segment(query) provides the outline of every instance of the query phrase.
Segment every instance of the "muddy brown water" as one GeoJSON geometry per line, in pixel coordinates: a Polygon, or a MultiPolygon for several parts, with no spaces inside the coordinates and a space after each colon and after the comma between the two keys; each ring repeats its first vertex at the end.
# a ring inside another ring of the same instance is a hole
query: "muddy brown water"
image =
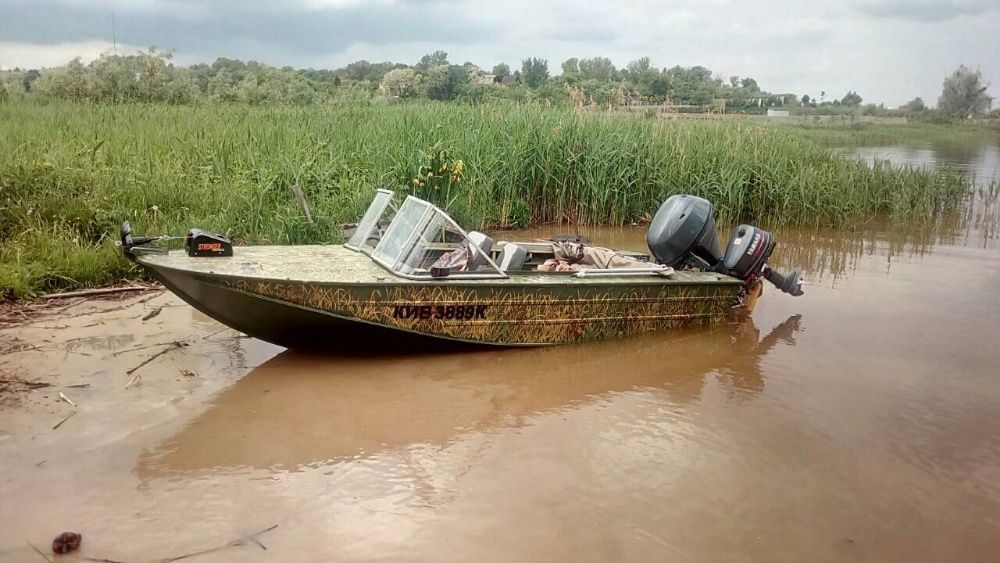
{"type": "MultiPolygon", "coordinates": [[[[987,203],[926,228],[910,229],[874,222],[855,230],[779,229],[778,266],[803,265],[810,277],[806,296],[798,299],[768,290],[750,322],[563,347],[366,358],[336,354],[305,355],[239,336],[166,294],[146,294],[123,301],[88,301],[0,332],[1,338],[37,348],[7,354],[0,362],[2,372],[54,385],[21,394],[21,405],[0,409],[0,561],[36,561],[28,541],[44,550],[60,531],[83,532],[82,556],[144,562],[211,548],[277,524],[258,540],[193,557],[198,561],[446,560],[457,561],[995,560],[1000,548],[1000,251],[996,204],[987,203]],[[131,375],[126,372],[178,339],[190,345],[163,354],[131,375]]],[[[642,229],[591,230],[594,241],[642,249],[642,229]]]]}

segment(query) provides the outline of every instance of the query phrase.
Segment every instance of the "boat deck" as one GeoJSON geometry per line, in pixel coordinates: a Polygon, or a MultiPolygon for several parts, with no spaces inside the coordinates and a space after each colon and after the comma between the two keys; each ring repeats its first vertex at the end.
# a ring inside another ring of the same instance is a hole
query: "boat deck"
{"type": "Polygon", "coordinates": [[[694,284],[742,284],[738,279],[711,272],[691,272],[677,271],[670,278],[653,274],[647,276],[626,276],[578,277],[568,272],[510,272],[508,279],[458,279],[410,280],[395,275],[373,261],[366,255],[338,245],[291,245],[287,246],[248,246],[234,248],[234,257],[189,257],[183,250],[175,250],[165,254],[146,254],[138,257],[139,262],[150,267],[171,269],[201,274],[264,280],[285,280],[329,284],[417,284],[495,285],[502,284],[546,285],[673,284],[685,285],[694,284]]]}

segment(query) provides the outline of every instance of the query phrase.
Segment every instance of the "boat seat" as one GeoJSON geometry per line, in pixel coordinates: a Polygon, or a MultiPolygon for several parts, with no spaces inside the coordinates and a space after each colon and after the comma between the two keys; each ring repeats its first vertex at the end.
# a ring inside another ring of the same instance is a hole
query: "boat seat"
{"type": "Polygon", "coordinates": [[[487,265],[487,257],[489,256],[494,244],[494,240],[486,234],[476,231],[469,231],[468,238],[472,244],[476,246],[481,252],[473,253],[472,259],[468,267],[468,271],[476,271],[480,268],[487,265]]]}
{"type": "Polygon", "coordinates": [[[527,258],[528,252],[524,247],[514,243],[506,242],[502,242],[502,246],[499,257],[497,262],[501,270],[505,272],[512,271],[517,271],[521,270],[527,258]]]}

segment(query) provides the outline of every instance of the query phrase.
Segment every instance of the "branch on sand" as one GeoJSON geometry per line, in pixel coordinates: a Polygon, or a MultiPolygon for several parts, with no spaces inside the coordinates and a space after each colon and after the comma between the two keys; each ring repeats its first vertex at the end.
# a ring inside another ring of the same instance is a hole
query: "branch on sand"
{"type": "MultiPolygon", "coordinates": [[[[240,546],[252,541],[263,549],[267,549],[262,543],[258,541],[257,537],[265,533],[275,529],[279,526],[276,524],[259,531],[236,539],[221,545],[177,556],[155,560],[156,563],[170,563],[222,550],[227,548],[240,546]]],[[[81,559],[92,562],[99,563],[126,563],[121,561],[100,558],[82,557],[81,559]]]]}
{"type": "Polygon", "coordinates": [[[58,299],[76,297],[87,297],[110,294],[132,291],[146,291],[160,288],[153,286],[138,285],[136,286],[131,286],[107,288],[103,288],[84,290],[46,295],[39,297],[40,300],[58,299]]]}
{"type": "Polygon", "coordinates": [[[131,375],[140,368],[151,362],[160,356],[172,350],[181,348],[187,346],[187,343],[180,341],[173,341],[164,349],[151,356],[136,366],[126,371],[126,375],[131,375]]]}

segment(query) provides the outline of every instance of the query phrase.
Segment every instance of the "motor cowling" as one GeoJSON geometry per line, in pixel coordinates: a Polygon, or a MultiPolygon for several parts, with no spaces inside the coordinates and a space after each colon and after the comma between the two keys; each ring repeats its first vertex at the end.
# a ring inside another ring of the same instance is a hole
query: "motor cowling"
{"type": "Polygon", "coordinates": [[[670,197],[660,206],[651,223],[647,233],[647,245],[658,263],[680,268],[686,266],[705,270],[713,268],[722,258],[712,204],[703,198],[689,195],[675,195],[670,197]]]}
{"type": "Polygon", "coordinates": [[[195,228],[190,230],[185,239],[185,246],[188,255],[194,257],[217,256],[228,257],[233,256],[233,249],[231,241],[225,236],[195,228]]]}
{"type": "Polygon", "coordinates": [[[766,265],[775,247],[775,242],[771,233],[750,225],[739,225],[728,243],[722,262],[717,270],[751,283],[762,277],[784,292],[794,296],[803,295],[800,278],[801,270],[797,268],[788,274],[782,274],[766,265]]]}
{"type": "Polygon", "coordinates": [[[751,284],[763,277],[782,291],[797,296],[803,294],[800,280],[801,272],[798,268],[786,275],[779,273],[766,265],[775,247],[775,242],[771,233],[750,225],[741,225],[735,230],[724,253],[720,249],[713,208],[710,202],[702,198],[689,195],[675,195],[665,200],[655,215],[647,233],[647,244],[657,262],[680,269],[697,269],[717,272],[732,276],[751,284]]]}
{"type": "Polygon", "coordinates": [[[734,232],[726,249],[722,262],[723,271],[740,279],[747,279],[752,276],[756,276],[761,273],[775,246],[771,233],[749,225],[740,225],[734,232]]]}

